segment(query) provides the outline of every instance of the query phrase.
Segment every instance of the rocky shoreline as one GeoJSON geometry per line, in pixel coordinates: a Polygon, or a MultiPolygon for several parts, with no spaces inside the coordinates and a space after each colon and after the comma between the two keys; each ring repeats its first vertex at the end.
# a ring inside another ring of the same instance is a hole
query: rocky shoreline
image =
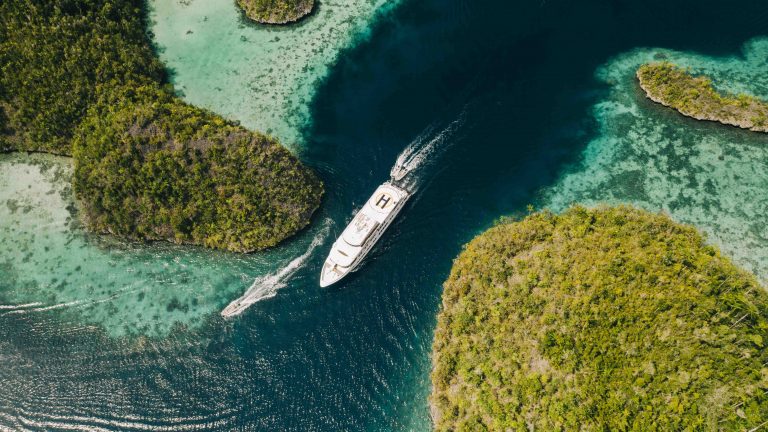
{"type": "Polygon", "coordinates": [[[757,132],[768,132],[768,104],[752,96],[744,94],[734,95],[722,95],[714,89],[709,78],[702,76],[695,77],[682,69],[670,63],[665,62],[641,65],[636,74],[640,86],[650,100],[674,109],[685,116],[699,120],[718,122],[725,125],[733,126],[757,132]]]}

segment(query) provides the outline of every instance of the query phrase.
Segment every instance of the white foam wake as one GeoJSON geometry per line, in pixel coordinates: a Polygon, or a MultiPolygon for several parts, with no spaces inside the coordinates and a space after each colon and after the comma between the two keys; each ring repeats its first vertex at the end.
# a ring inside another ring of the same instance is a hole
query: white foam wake
{"type": "Polygon", "coordinates": [[[43,303],[37,302],[33,302],[35,303],[20,304],[16,305],[10,304],[12,305],[0,305],[0,310],[18,310],[35,307],[43,305],[43,303]]]}
{"type": "Polygon", "coordinates": [[[135,293],[142,290],[133,287],[138,284],[134,283],[127,286],[112,294],[102,298],[82,300],[75,300],[53,304],[46,304],[38,302],[16,305],[0,305],[0,312],[3,316],[8,315],[33,313],[34,312],[44,312],[58,309],[74,307],[85,307],[103,303],[109,302],[121,296],[135,293]]]}
{"type": "Polygon", "coordinates": [[[330,219],[326,219],[325,223],[321,229],[313,239],[306,252],[292,260],[284,267],[273,273],[262,276],[256,279],[248,290],[239,298],[230,303],[221,313],[223,317],[228,318],[236,316],[240,314],[253,304],[266,299],[276,296],[278,290],[287,286],[288,281],[299,269],[303,267],[316,247],[320,245],[328,234],[330,229],[330,219]]]}
{"type": "Polygon", "coordinates": [[[464,112],[459,117],[437,133],[435,133],[435,126],[431,125],[426,129],[405,148],[399,155],[395,163],[390,172],[391,179],[411,192],[415,192],[419,185],[418,171],[425,166],[426,162],[434,158],[435,154],[438,150],[443,151],[451,145],[445,145],[454,134],[464,123],[464,112]]]}

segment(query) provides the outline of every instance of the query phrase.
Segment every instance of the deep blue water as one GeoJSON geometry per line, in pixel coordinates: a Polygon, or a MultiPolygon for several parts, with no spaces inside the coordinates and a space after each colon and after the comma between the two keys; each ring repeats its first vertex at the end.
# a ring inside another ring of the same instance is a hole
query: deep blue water
{"type": "Polygon", "coordinates": [[[53,333],[57,315],[0,316],[1,377],[0,428],[22,424],[30,429],[55,429],[56,423],[117,430],[138,430],[151,427],[190,430],[418,430],[428,428],[429,353],[442,284],[461,246],[502,216],[524,214],[527,204],[537,205],[541,190],[554,183],[596,133],[590,109],[608,90],[594,79],[595,69],[612,57],[637,47],[655,46],[694,51],[715,56],[736,54],[747,39],[768,34],[768,9],[763,1],[664,0],[624,1],[532,1],[404,0],[402,5],[376,25],[369,39],[344,53],[312,104],[313,122],[305,131],[308,145],[302,156],[326,181],[327,198],[316,220],[329,216],[341,225],[387,175],[398,153],[420,135],[430,140],[455,121],[456,127],[420,174],[420,191],[362,269],[339,286],[323,292],[316,287],[318,269],[331,238],[278,296],[258,304],[229,324],[213,315],[198,331],[180,329],[162,340],[108,338],[96,328],[68,323],[53,333]],[[30,380],[35,391],[16,394],[10,386],[30,380]]]}

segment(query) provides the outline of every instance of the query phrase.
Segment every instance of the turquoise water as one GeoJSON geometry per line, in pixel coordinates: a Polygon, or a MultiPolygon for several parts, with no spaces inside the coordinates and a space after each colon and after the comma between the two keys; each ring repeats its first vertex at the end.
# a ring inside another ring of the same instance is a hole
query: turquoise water
{"type": "Polygon", "coordinates": [[[295,28],[263,27],[243,21],[233,2],[208,0],[152,1],[152,29],[161,58],[169,65],[176,88],[185,99],[277,136],[323,176],[328,194],[310,229],[275,249],[247,256],[158,243],[139,244],[84,232],[70,191],[71,160],[41,155],[4,155],[0,162],[0,429],[47,430],[428,430],[429,352],[443,281],[462,245],[504,215],[525,215],[527,204],[558,210],[572,202],[631,202],[699,226],[733,258],[765,280],[768,276],[766,136],[688,119],[644,99],[631,76],[635,66],[648,58],[667,58],[711,75],[718,87],[768,97],[768,11],[761,0],[725,5],[714,0],[581,2],[471,2],[456,0],[321,2],[317,13],[295,28]],[[378,184],[386,179],[398,155],[409,146],[432,149],[414,175],[418,192],[361,269],[338,286],[324,291],[317,286],[319,268],[334,238],[378,184]],[[261,299],[236,318],[224,321],[217,312],[248,290],[261,299]]]}
{"type": "Polygon", "coordinates": [[[697,226],[707,234],[710,241],[718,246],[741,265],[757,274],[764,283],[768,280],[768,139],[765,135],[686,118],[643,98],[633,77],[638,65],[654,60],[665,59],[710,77],[719,90],[735,93],[744,92],[768,100],[768,39],[759,38],[746,43],[741,51],[732,55],[716,57],[665,49],[638,49],[615,57],[598,69],[595,77],[611,87],[607,98],[594,106],[593,115],[598,123],[599,133],[586,147],[582,161],[553,186],[544,202],[556,211],[574,202],[589,204],[627,202],[654,211],[663,211],[679,221],[697,226]]]}
{"type": "MultiPolygon", "coordinates": [[[[17,314],[57,309],[83,317],[87,322],[100,324],[112,337],[134,334],[165,336],[176,326],[194,328],[248,289],[256,279],[268,277],[303,253],[315,237],[329,235],[316,226],[279,248],[249,257],[157,244],[148,247],[85,234],[77,224],[70,188],[71,162],[67,159],[39,155],[28,160],[18,156],[4,157],[0,162],[7,166],[0,189],[0,201],[25,202],[30,212],[11,211],[11,207],[0,209],[0,220],[8,235],[3,241],[10,243],[6,256],[10,297],[14,303],[41,303],[12,313],[17,314]]],[[[209,108],[254,129],[271,132],[298,152],[302,128],[308,125],[308,104],[315,86],[324,76],[340,50],[366,35],[365,23],[385,10],[380,2],[323,2],[316,14],[289,30],[246,23],[234,4],[208,0],[158,1],[151,4],[152,29],[160,55],[172,71],[177,89],[191,103],[209,108]]]]}
{"type": "Polygon", "coordinates": [[[232,1],[212,0],[152,0],[151,5],[152,32],[161,58],[172,72],[176,88],[190,103],[211,109],[230,119],[241,121],[244,126],[276,136],[290,148],[297,150],[303,141],[301,132],[310,121],[309,105],[317,85],[337,58],[340,52],[354,41],[366,38],[368,26],[376,14],[384,14],[397,0],[340,0],[319,2],[314,13],[298,25],[287,27],[257,25],[247,20],[232,1]]]}
{"type": "Polygon", "coordinates": [[[0,284],[0,296],[7,304],[0,309],[0,313],[8,316],[59,311],[68,318],[97,326],[113,338],[131,335],[166,336],[176,327],[197,328],[214,313],[251,285],[255,277],[273,270],[307,247],[313,232],[305,233],[279,249],[252,256],[218,253],[196,248],[184,248],[160,243],[151,245],[123,242],[113,238],[86,234],[80,225],[70,187],[72,171],[71,159],[46,155],[0,155],[0,204],[0,228],[3,251],[0,255],[4,277],[0,284]]]}

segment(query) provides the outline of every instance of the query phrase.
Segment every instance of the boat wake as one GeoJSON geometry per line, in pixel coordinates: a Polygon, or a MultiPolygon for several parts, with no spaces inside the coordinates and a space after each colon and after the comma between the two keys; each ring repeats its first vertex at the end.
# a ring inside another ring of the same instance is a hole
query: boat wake
{"type": "Polygon", "coordinates": [[[37,307],[43,305],[43,303],[37,302],[33,302],[35,303],[20,304],[16,305],[12,304],[8,305],[0,305],[0,310],[23,310],[29,308],[37,307]]]}
{"type": "Polygon", "coordinates": [[[241,314],[252,305],[260,301],[271,298],[277,295],[277,291],[287,286],[289,280],[297,271],[303,267],[317,246],[321,244],[330,231],[330,219],[326,219],[325,223],[321,229],[313,239],[306,252],[292,260],[283,268],[273,273],[257,278],[246,292],[239,298],[230,303],[221,313],[222,317],[227,318],[233,317],[241,314]]]}
{"type": "Polygon", "coordinates": [[[24,314],[30,313],[43,312],[65,308],[82,308],[112,301],[124,295],[133,294],[143,290],[134,288],[132,284],[108,296],[101,298],[82,300],[74,300],[66,302],[51,304],[46,304],[41,302],[37,302],[14,305],[0,305],[0,316],[24,314]]]}
{"type": "Polygon", "coordinates": [[[429,126],[400,153],[390,172],[390,176],[393,183],[413,193],[419,188],[420,184],[419,172],[440,153],[446,150],[452,143],[451,139],[463,124],[465,116],[463,111],[458,118],[436,133],[437,128],[433,125],[429,126]]]}

